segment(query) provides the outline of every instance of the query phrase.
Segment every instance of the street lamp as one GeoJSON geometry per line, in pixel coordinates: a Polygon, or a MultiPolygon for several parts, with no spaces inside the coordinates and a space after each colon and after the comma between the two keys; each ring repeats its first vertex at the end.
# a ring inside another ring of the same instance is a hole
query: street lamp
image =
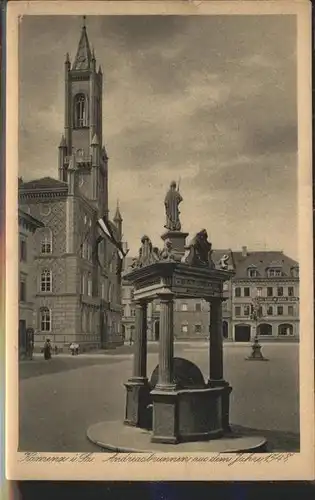
{"type": "Polygon", "coordinates": [[[254,341],[251,347],[252,351],[250,355],[244,359],[248,360],[263,361],[268,361],[268,359],[264,357],[261,351],[262,347],[259,343],[258,338],[258,333],[257,329],[258,323],[262,316],[262,313],[260,304],[259,297],[257,297],[252,300],[250,318],[254,321],[255,327],[254,325],[255,331],[254,341]]]}

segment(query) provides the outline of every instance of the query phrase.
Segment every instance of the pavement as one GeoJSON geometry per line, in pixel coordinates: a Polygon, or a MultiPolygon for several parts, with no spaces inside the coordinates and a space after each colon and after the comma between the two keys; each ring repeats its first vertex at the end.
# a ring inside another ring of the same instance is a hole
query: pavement
{"type": "MultiPolygon", "coordinates": [[[[35,355],[33,361],[22,361],[19,365],[19,410],[20,414],[19,437],[19,450],[24,451],[61,452],[94,452],[101,450],[87,440],[86,431],[91,425],[104,421],[115,421],[124,419],[125,389],[123,384],[132,375],[132,356],[133,346],[124,346],[114,351],[82,354],[78,356],[63,354],[55,356],[49,361],[45,361],[42,355],[35,355]]],[[[299,385],[298,370],[299,344],[263,344],[263,353],[271,361],[264,363],[249,362],[244,359],[250,352],[250,346],[242,344],[224,344],[224,375],[233,387],[231,398],[231,424],[254,434],[258,433],[272,441],[274,450],[297,451],[299,446],[299,385]]],[[[175,355],[189,359],[198,365],[206,379],[208,375],[208,352],[207,343],[175,343],[175,355]]],[[[157,363],[157,343],[148,346],[148,373],[151,374],[157,363]]]]}

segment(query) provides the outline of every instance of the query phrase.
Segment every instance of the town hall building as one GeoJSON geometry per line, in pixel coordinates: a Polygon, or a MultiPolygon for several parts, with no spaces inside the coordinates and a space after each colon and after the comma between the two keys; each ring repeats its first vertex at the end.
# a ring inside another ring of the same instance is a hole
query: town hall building
{"type": "MultiPolygon", "coordinates": [[[[71,65],[68,53],[64,64],[65,94],[65,116],[64,129],[58,150],[58,179],[48,177],[27,181],[19,180],[19,209],[44,224],[35,233],[33,274],[35,331],[35,348],[42,346],[48,337],[53,345],[62,348],[75,340],[83,350],[118,345],[123,342],[121,330],[121,286],[116,273],[116,250],[109,242],[103,241],[97,246],[99,231],[97,222],[98,218],[109,214],[108,199],[108,157],[102,137],[102,100],[103,78],[101,67],[97,70],[95,54],[90,48],[87,30],[83,25],[76,56],[71,65]]],[[[122,236],[122,218],[117,205],[116,213],[110,225],[118,241],[122,236]]]]}

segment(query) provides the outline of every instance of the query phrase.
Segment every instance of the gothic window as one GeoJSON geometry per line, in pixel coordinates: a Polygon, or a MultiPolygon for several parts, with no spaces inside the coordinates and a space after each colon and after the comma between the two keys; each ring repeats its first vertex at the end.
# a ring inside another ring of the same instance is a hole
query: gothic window
{"type": "Polygon", "coordinates": [[[52,274],[51,270],[45,269],[44,269],[41,274],[41,286],[40,288],[41,292],[51,292],[52,290],[52,274]]]}
{"type": "Polygon", "coordinates": [[[44,228],[46,229],[41,230],[40,235],[41,235],[41,239],[40,246],[41,250],[40,250],[42,254],[51,254],[52,252],[52,234],[50,229],[48,228],[44,228]]]}
{"type": "Polygon", "coordinates": [[[52,331],[51,330],[51,312],[49,308],[48,307],[44,307],[40,309],[40,327],[41,331],[48,332],[52,331]]]}
{"type": "Polygon", "coordinates": [[[88,102],[87,98],[84,94],[80,93],[75,96],[74,101],[74,127],[76,128],[80,128],[87,127],[88,125],[88,102]]]}
{"type": "Polygon", "coordinates": [[[92,296],[92,277],[90,273],[89,272],[88,279],[88,295],[91,296],[92,296]]]}

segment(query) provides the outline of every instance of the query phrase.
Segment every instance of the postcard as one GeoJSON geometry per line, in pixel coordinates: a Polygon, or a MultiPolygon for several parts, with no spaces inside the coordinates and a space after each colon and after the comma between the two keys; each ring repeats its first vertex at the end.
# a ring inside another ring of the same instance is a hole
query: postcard
{"type": "Polygon", "coordinates": [[[313,265],[311,103],[311,4],[304,1],[135,1],[85,2],[67,1],[9,2],[7,7],[6,92],[6,467],[8,479],[127,480],[305,480],[314,478],[314,394],[313,265]]]}

